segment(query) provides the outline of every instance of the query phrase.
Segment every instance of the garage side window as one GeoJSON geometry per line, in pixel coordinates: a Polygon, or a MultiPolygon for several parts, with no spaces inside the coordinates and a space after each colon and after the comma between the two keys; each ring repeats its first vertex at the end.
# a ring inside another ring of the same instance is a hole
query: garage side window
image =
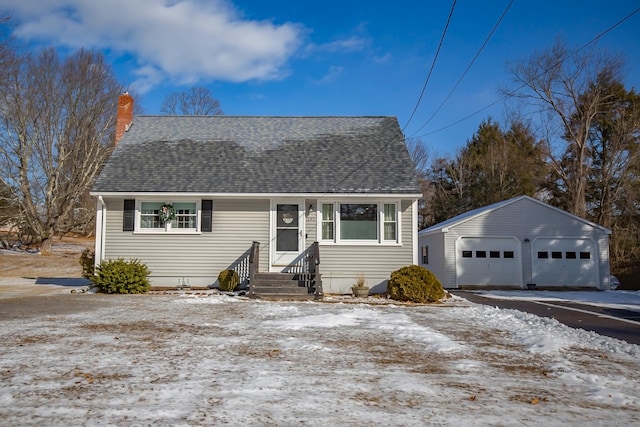
{"type": "Polygon", "coordinates": [[[428,251],[429,247],[428,246],[424,246],[421,248],[422,258],[422,264],[428,265],[429,261],[428,251]]]}

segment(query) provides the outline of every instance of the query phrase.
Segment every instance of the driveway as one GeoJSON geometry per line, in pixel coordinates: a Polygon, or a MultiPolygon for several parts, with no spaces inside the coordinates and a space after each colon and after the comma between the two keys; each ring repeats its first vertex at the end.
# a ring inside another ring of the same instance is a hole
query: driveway
{"type": "Polygon", "coordinates": [[[472,302],[501,308],[518,310],[544,317],[553,318],[566,325],[571,327],[595,332],[602,335],[623,340],[629,343],[640,345],[640,312],[631,310],[606,307],[567,301],[531,300],[502,299],[494,295],[487,297],[478,292],[453,290],[451,293],[472,302]]]}

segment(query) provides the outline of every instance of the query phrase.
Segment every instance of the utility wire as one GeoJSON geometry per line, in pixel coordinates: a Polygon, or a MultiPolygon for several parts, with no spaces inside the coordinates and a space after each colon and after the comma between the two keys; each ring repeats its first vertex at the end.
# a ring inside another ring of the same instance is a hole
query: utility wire
{"type": "MultiPolygon", "coordinates": [[[[437,49],[428,74],[426,78],[419,97],[409,119],[405,125],[401,130],[401,135],[403,135],[404,131],[411,121],[415,114],[422,99],[431,76],[440,51],[452,17],[457,0],[453,0],[451,8],[448,16],[447,21],[440,39],[439,44],[437,49]]],[[[375,157],[393,142],[397,139],[395,136],[381,146],[378,151],[364,161],[345,176],[332,187],[335,189],[344,182],[350,177],[365,166],[375,157]]]]}
{"type": "MultiPolygon", "coordinates": [[[[480,109],[448,125],[428,133],[420,135],[418,137],[431,135],[446,129],[462,122],[478,114],[505,99],[510,95],[524,87],[526,85],[522,85],[515,90],[480,109]]],[[[383,144],[379,150],[356,167],[342,179],[332,186],[334,189],[347,180],[351,176],[361,169],[388,146],[398,138],[396,137],[392,137],[384,144],[383,144]]],[[[640,7],[630,13],[610,27],[597,35],[590,41],[572,53],[574,54],[592,44],[640,11],[640,7]]],[[[545,71],[547,71],[563,61],[561,60],[545,71]]],[[[420,101],[419,100],[411,116],[412,118],[420,101]]],[[[421,94],[421,98],[428,81],[428,77],[421,94]]],[[[400,133],[403,133],[411,118],[410,119],[400,133]]],[[[450,19],[453,8],[455,5],[455,0],[454,1],[449,18],[450,19]]]]}
{"type": "Polygon", "coordinates": [[[435,54],[432,63],[418,99],[408,120],[404,127],[402,129],[403,133],[413,118],[420,104],[433,71],[440,51],[443,44],[446,33],[451,20],[454,9],[456,4],[456,0],[453,0],[452,4],[446,24],[444,28],[435,54]]]}
{"type": "MultiPolygon", "coordinates": [[[[608,28],[595,36],[595,37],[585,44],[571,53],[564,56],[565,57],[553,64],[542,72],[536,77],[540,76],[557,66],[566,59],[566,58],[579,52],[597,41],[605,35],[610,32],[640,11],[640,7],[631,12],[608,28]]],[[[447,129],[464,121],[476,115],[498,103],[506,99],[526,86],[524,83],[517,88],[478,110],[454,122],[430,132],[416,136],[418,137],[422,137],[431,135],[447,129]]]]}
{"type": "Polygon", "coordinates": [[[475,55],[466,68],[463,73],[454,86],[442,102],[427,120],[415,131],[413,135],[414,135],[425,127],[434,117],[441,109],[444,105],[449,99],[460,84],[471,68],[483,50],[486,46],[501,23],[514,2],[514,0],[511,0],[494,26],[475,55]]]}

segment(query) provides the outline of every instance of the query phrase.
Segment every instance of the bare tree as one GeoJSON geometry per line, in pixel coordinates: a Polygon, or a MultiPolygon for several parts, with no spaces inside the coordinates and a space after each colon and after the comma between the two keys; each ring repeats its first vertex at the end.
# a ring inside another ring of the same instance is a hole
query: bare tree
{"type": "Polygon", "coordinates": [[[431,155],[429,150],[421,139],[417,138],[407,138],[405,141],[410,157],[414,165],[416,172],[420,178],[424,178],[426,176],[428,169],[431,155]]]}
{"type": "Polygon", "coordinates": [[[428,170],[430,155],[429,151],[420,138],[407,138],[405,141],[408,151],[416,172],[423,197],[418,202],[418,225],[419,229],[425,228],[428,225],[430,212],[429,212],[426,200],[429,198],[429,187],[426,179],[428,170]]]}
{"type": "Polygon", "coordinates": [[[224,114],[220,106],[220,102],[213,97],[209,89],[205,87],[193,87],[187,92],[175,92],[166,96],[161,107],[161,112],[170,115],[220,115],[224,114]]]}
{"type": "Polygon", "coordinates": [[[123,88],[116,80],[110,68],[104,61],[103,54],[81,50],[63,61],[53,49],[37,54],[26,54],[7,74],[8,84],[0,89],[0,182],[19,207],[20,218],[15,218],[24,231],[33,236],[45,254],[51,247],[51,239],[57,234],[66,232],[76,226],[82,199],[112,149],[117,99],[123,88]]]}
{"type": "Polygon", "coordinates": [[[6,85],[7,81],[6,77],[8,67],[15,63],[16,57],[14,50],[14,41],[13,37],[9,35],[6,29],[6,26],[10,25],[11,17],[5,16],[0,18],[0,86],[6,85]]]}
{"type": "Polygon", "coordinates": [[[586,193],[590,164],[588,149],[589,145],[589,132],[598,113],[609,100],[610,94],[597,84],[597,76],[603,73],[613,76],[618,76],[622,68],[623,62],[620,58],[611,56],[599,51],[584,51],[572,52],[562,43],[558,42],[549,50],[535,54],[526,60],[515,65],[512,69],[515,82],[521,86],[515,91],[507,92],[528,102],[532,116],[536,115],[544,131],[550,163],[556,176],[556,182],[562,192],[566,197],[566,209],[573,214],[583,217],[587,215],[586,193]],[[589,90],[589,99],[581,97],[589,90]]]}

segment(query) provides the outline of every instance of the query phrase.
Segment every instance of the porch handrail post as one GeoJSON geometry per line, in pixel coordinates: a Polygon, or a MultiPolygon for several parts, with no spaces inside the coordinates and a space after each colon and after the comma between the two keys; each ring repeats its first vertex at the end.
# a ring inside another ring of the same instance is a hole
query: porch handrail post
{"type": "Polygon", "coordinates": [[[253,241],[249,257],[249,291],[250,295],[254,295],[255,274],[259,272],[259,247],[260,243],[256,241],[253,241]]]}

